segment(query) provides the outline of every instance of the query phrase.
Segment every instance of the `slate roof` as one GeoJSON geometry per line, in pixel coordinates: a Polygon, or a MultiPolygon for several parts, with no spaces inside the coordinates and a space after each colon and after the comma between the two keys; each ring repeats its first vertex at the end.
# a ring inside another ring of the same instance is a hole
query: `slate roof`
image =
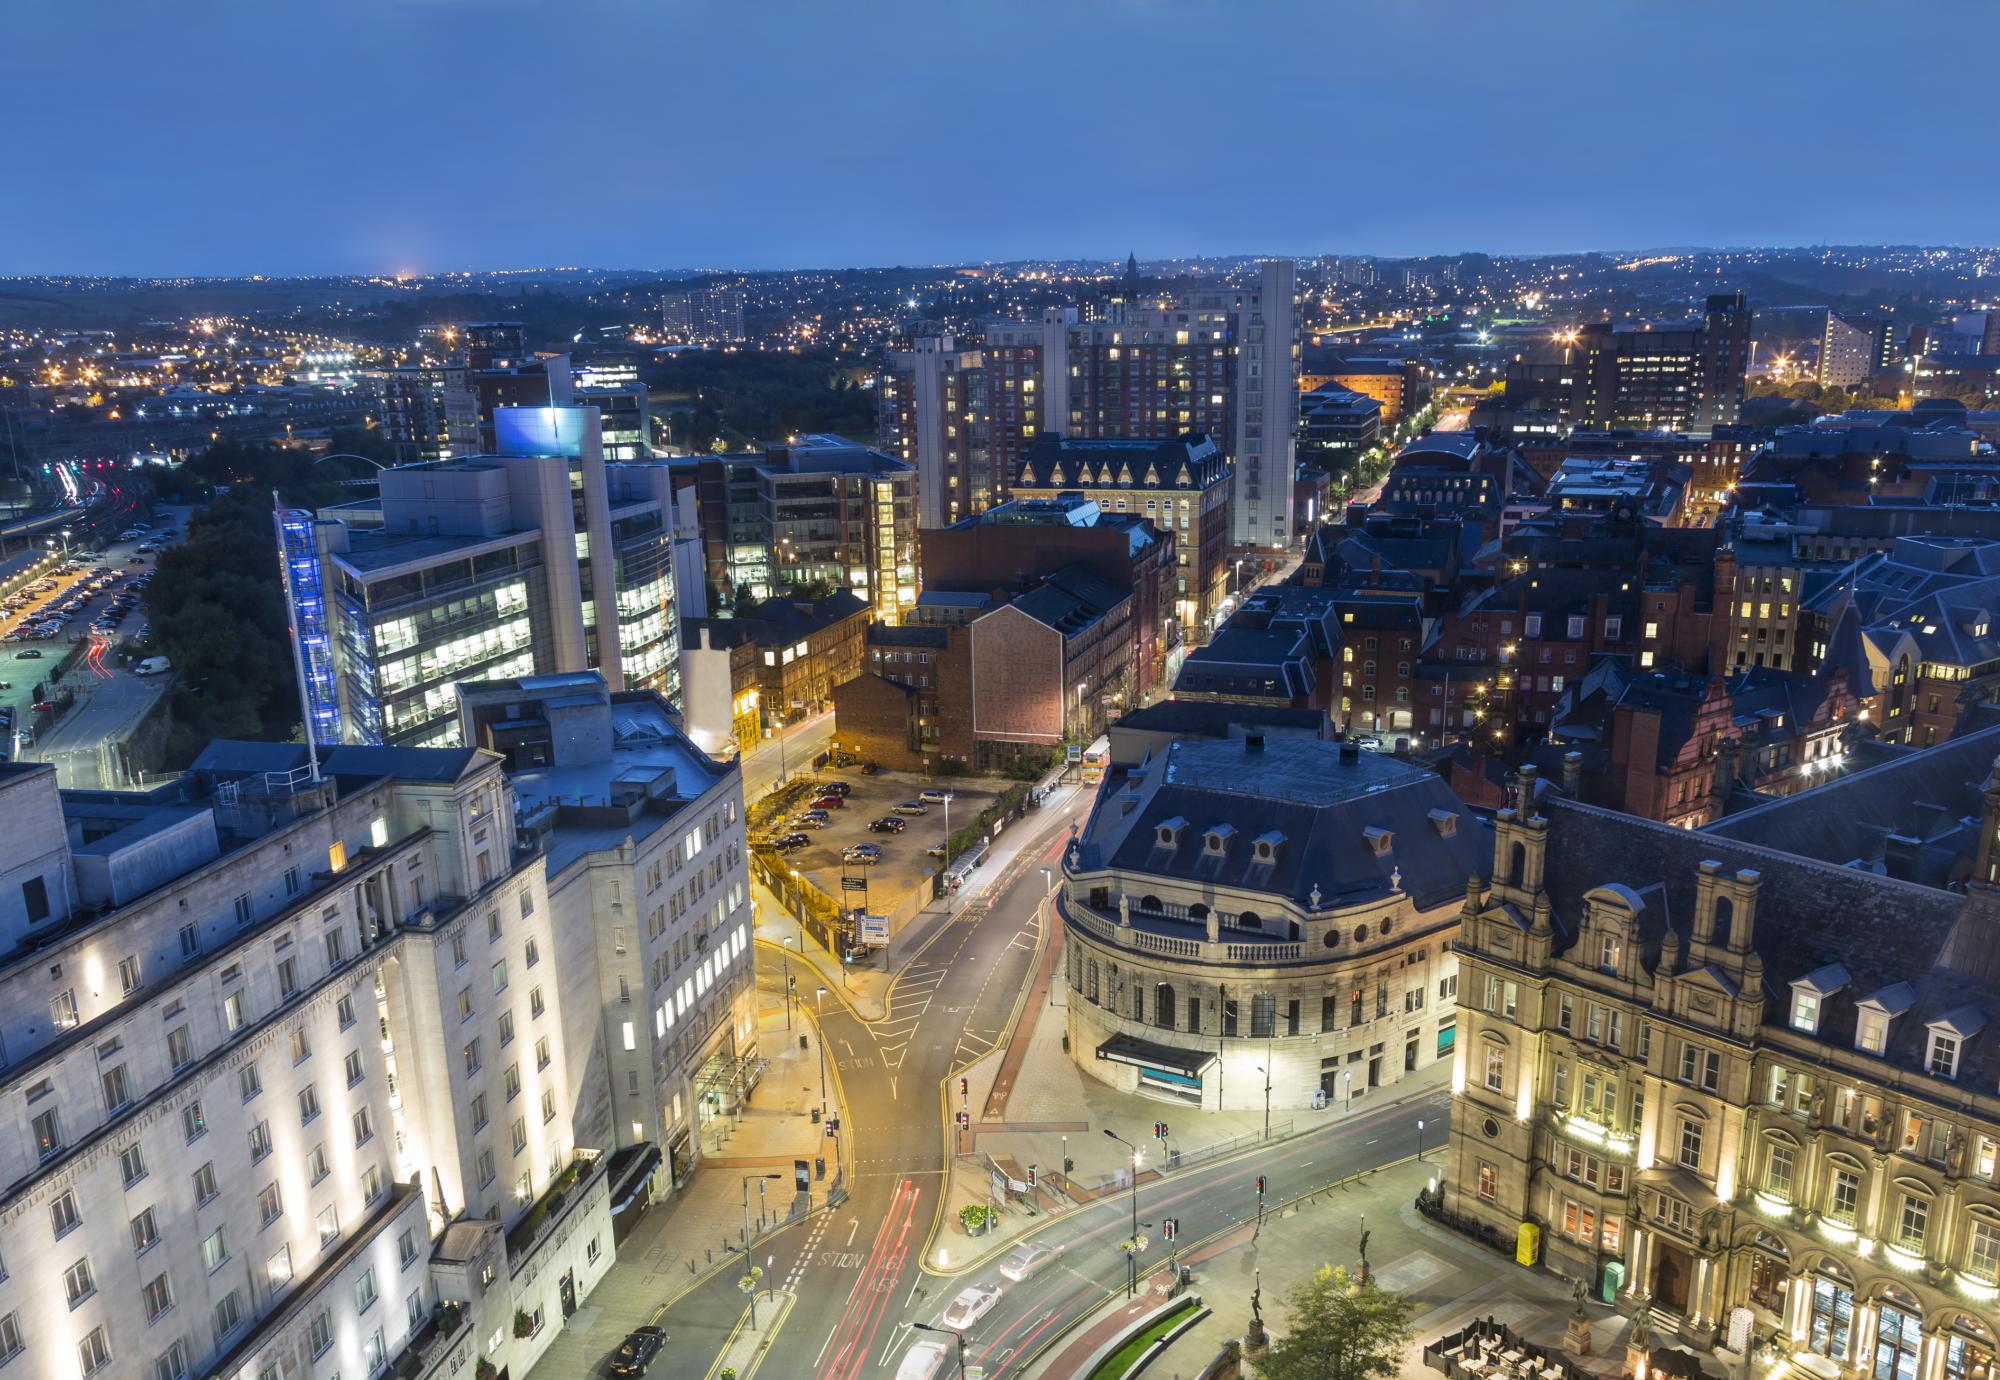
{"type": "Polygon", "coordinates": [[[1142,797],[1138,809],[1123,813],[1123,791],[1103,793],[1078,844],[1080,869],[1113,868],[1277,895],[1306,907],[1316,886],[1326,907],[1387,895],[1393,878],[1419,907],[1432,908],[1463,896],[1467,877],[1491,872],[1492,835],[1434,773],[1375,752],[1342,753],[1342,744],[1284,737],[1256,750],[1243,739],[1176,742],[1128,786],[1142,797]],[[1274,831],[1285,839],[1270,862],[1257,861],[1253,841],[1274,831]],[[1222,853],[1209,852],[1203,835],[1221,824],[1235,830],[1222,853]],[[1173,848],[1158,843],[1159,825],[1177,818],[1187,822],[1173,848]],[[1391,844],[1379,853],[1365,830],[1388,830],[1391,844]]]}
{"type": "Polygon", "coordinates": [[[849,591],[839,590],[824,598],[808,600],[779,597],[765,600],[756,606],[748,618],[739,620],[751,629],[761,645],[779,646],[796,642],[866,610],[867,603],[849,591]]]}
{"type": "Polygon", "coordinates": [[[1890,871],[1934,888],[1964,877],[1981,815],[1983,786],[2000,753],[2000,728],[1988,728],[1845,775],[1815,788],[1735,814],[1704,828],[1702,834],[1769,847],[1839,866],[1878,874],[1890,871]]]}
{"type": "Polygon", "coordinates": [[[1204,489],[1228,479],[1232,466],[1205,434],[1192,433],[1167,441],[1071,438],[1045,432],[1026,450],[1014,486],[1015,490],[1124,488],[1138,490],[1204,489]],[[1178,482],[1184,468],[1190,482],[1178,482]],[[1148,481],[1149,468],[1155,475],[1148,481]]]}

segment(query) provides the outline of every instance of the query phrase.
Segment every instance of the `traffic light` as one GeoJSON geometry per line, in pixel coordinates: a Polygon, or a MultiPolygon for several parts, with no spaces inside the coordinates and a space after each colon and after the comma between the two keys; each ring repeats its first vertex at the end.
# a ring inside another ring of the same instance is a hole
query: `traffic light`
{"type": "Polygon", "coordinates": [[[1026,1181],[1030,1189],[1035,1188],[1037,1181],[1037,1170],[1035,1165],[1029,1165],[1026,1170],[1027,1176],[1026,1181]]]}
{"type": "Polygon", "coordinates": [[[1155,1138],[1165,1140],[1169,1133],[1169,1129],[1168,1124],[1162,1121],[1156,1121],[1153,1126],[1153,1134],[1155,1138]]]}
{"type": "Polygon", "coordinates": [[[1073,1172],[1074,1162],[1072,1158],[1065,1156],[1063,1162],[1063,1173],[1067,1176],[1073,1172]]]}
{"type": "Polygon", "coordinates": [[[955,1119],[958,1127],[961,1131],[969,1130],[969,1112],[962,1110],[956,1113],[955,1119]]]}
{"type": "Polygon", "coordinates": [[[960,1094],[962,1098],[969,1096],[969,1082],[967,1077],[961,1076],[958,1081],[960,1094]]]}
{"type": "Polygon", "coordinates": [[[1170,1243],[1177,1241],[1179,1230],[1178,1218],[1164,1218],[1162,1224],[1162,1233],[1164,1240],[1170,1243]]]}
{"type": "Polygon", "coordinates": [[[1261,1198],[1265,1195],[1266,1189],[1266,1178],[1262,1175],[1258,1175],[1255,1180],[1255,1192],[1261,1198]]]}

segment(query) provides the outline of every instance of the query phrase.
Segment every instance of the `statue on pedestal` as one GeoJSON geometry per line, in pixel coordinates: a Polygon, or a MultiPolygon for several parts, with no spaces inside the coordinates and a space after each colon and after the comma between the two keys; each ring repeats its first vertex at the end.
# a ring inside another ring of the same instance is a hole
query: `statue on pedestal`
{"type": "Polygon", "coordinates": [[[1245,1354],[1253,1359],[1261,1356],[1268,1349],[1269,1339],[1261,1314],[1261,1270],[1254,1270],[1253,1274],[1255,1282],[1251,1299],[1251,1319],[1244,1338],[1245,1354]]]}
{"type": "Polygon", "coordinates": [[[1131,919],[1129,894],[1121,891],[1118,899],[1119,920],[1121,927],[1130,927],[1131,919]]]}
{"type": "Polygon", "coordinates": [[[1589,1355],[1591,1350],[1591,1322],[1585,1310],[1586,1287],[1584,1281],[1580,1279],[1573,1284],[1574,1307],[1567,1324],[1563,1342],[1564,1349],[1578,1355],[1589,1355]]]}
{"type": "Polygon", "coordinates": [[[1206,916],[1206,933],[1208,942],[1213,943],[1219,942],[1220,936],[1220,925],[1219,914],[1211,909],[1206,916]]]}
{"type": "Polygon", "coordinates": [[[1357,1284],[1364,1287],[1372,1283],[1371,1269],[1367,1255],[1367,1249],[1372,1233],[1364,1228],[1360,1236],[1358,1244],[1359,1265],[1357,1279],[1357,1284]]]}

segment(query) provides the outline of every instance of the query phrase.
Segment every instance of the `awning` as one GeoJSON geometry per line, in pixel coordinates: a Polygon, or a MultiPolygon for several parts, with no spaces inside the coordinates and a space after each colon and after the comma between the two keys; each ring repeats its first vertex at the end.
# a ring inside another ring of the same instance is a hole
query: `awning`
{"type": "Polygon", "coordinates": [[[1216,1062],[1218,1057],[1214,1050],[1188,1050],[1160,1044],[1123,1034],[1112,1036],[1100,1045],[1096,1052],[1098,1059],[1177,1073],[1189,1078],[1195,1078],[1216,1062]]]}
{"type": "Polygon", "coordinates": [[[638,1152],[627,1165],[615,1166],[611,1191],[613,1202],[610,1210],[613,1215],[623,1212],[644,1194],[662,1162],[662,1156],[658,1147],[649,1143],[627,1148],[638,1152]]]}

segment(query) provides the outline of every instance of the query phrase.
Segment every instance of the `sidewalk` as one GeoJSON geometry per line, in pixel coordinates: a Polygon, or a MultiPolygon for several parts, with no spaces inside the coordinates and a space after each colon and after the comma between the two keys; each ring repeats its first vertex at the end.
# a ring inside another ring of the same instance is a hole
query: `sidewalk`
{"type": "MultiPolygon", "coordinates": [[[[759,1047],[769,1062],[742,1115],[706,1125],[701,1134],[701,1159],[687,1183],[650,1207],[618,1250],[616,1261],[532,1372],[549,1380],[592,1374],[630,1329],[649,1322],[667,1300],[713,1268],[739,1269],[744,1222],[744,1174],[776,1173],[783,1178],[749,1186],[749,1226],[752,1237],[804,1209],[793,1193],[793,1160],[826,1157],[828,1177],[811,1183],[810,1206],[821,1207],[833,1182],[835,1160],[829,1140],[809,1116],[819,1104],[819,1051],[809,1001],[796,1005],[789,1032],[782,993],[759,991],[759,1047]],[[799,1049],[800,1033],[812,1036],[808,1049],[799,1049]]],[[[839,1099],[838,1084],[829,1085],[829,1097],[839,1099]]]]}
{"type": "MultiPolygon", "coordinates": [[[[1559,1351],[1573,1303],[1568,1283],[1552,1275],[1524,1268],[1420,1216],[1413,1205],[1416,1192],[1442,1168],[1441,1152],[1433,1151],[1426,1163],[1406,1162],[1383,1169],[1362,1182],[1284,1207],[1267,1219],[1260,1236],[1253,1238],[1248,1225],[1182,1255],[1194,1268],[1191,1290],[1213,1313],[1166,1349],[1148,1370],[1162,1380],[1197,1375],[1229,1339],[1240,1338],[1249,1325],[1251,1293],[1261,1281],[1263,1319],[1274,1337],[1283,1335],[1287,1324],[1285,1297],[1295,1284],[1328,1263],[1356,1268],[1359,1233],[1366,1227],[1374,1282],[1416,1300],[1415,1337],[1397,1380],[1441,1380],[1422,1365],[1422,1344],[1478,1318],[1493,1316],[1537,1345],[1559,1351]]],[[[1113,1298],[1023,1374],[1081,1380],[1084,1360],[1133,1315],[1123,1296],[1113,1298]]],[[[1568,1359],[1589,1372],[1608,1377],[1625,1374],[1623,1343],[1630,1321],[1595,1301],[1586,1307],[1592,1326],[1592,1354],[1568,1359]]],[[[1140,1302],[1160,1306],[1163,1298],[1143,1295],[1140,1302]]]]}
{"type": "MultiPolygon", "coordinates": [[[[1127,1187],[1132,1152],[1104,1134],[1108,1129],[1143,1149],[1140,1186],[1157,1180],[1162,1148],[1150,1135],[1156,1121],[1169,1126],[1168,1147],[1186,1163],[1260,1143],[1265,1125],[1263,1110],[1219,1112],[1117,1090],[1086,1075],[1064,1049],[1067,991],[1061,975],[1060,932],[1047,945],[1013,1038],[965,1070],[974,1117],[970,1147],[954,1159],[941,1238],[956,1263],[967,1253],[983,1259],[1050,1215],[1127,1187]],[[1027,1166],[1036,1166],[1038,1191],[1032,1207],[1018,1200],[1002,1205],[998,1223],[979,1239],[967,1238],[956,1217],[960,1208],[975,1202],[992,1203],[992,1165],[1025,1183],[1027,1166]],[[1065,1153],[1074,1163],[1066,1181],[1061,1172],[1065,1153]]],[[[1450,1066],[1443,1062],[1385,1090],[1391,1103],[1436,1094],[1445,1084],[1450,1066]]],[[[1348,1115],[1336,1105],[1320,1111],[1274,1112],[1270,1127],[1274,1140],[1348,1115]]],[[[1379,1101],[1352,1114],[1381,1110],[1379,1101]]]]}

